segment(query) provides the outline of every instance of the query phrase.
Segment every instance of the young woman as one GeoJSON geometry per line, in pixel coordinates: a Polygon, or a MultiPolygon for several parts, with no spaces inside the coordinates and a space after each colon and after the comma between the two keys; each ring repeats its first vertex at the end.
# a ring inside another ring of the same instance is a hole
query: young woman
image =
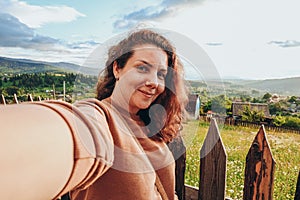
{"type": "MultiPolygon", "coordinates": [[[[105,71],[99,78],[97,86],[97,99],[89,99],[77,102],[73,105],[55,101],[8,106],[2,109],[8,115],[18,112],[28,115],[50,116],[51,122],[39,117],[39,126],[44,126],[43,130],[50,127],[60,127],[55,129],[58,133],[53,135],[59,141],[66,141],[66,146],[49,144],[37,134],[42,128],[35,128],[32,133],[27,133],[29,137],[35,137],[35,144],[41,140],[40,153],[29,151],[28,146],[24,147],[25,154],[31,153],[30,159],[37,154],[41,157],[47,157],[53,169],[47,170],[43,169],[47,164],[42,165],[32,159],[34,168],[40,170],[41,176],[39,182],[47,186],[51,191],[37,191],[42,198],[55,198],[69,191],[72,199],[80,200],[121,199],[147,199],[151,200],[162,199],[176,199],[175,188],[175,172],[174,157],[167,146],[177,135],[180,129],[184,111],[184,104],[186,100],[186,95],[183,80],[183,70],[174,48],[168,40],[161,35],[151,30],[139,30],[134,32],[117,44],[109,49],[105,71]],[[46,146],[54,146],[62,155],[53,155],[46,150],[46,146]],[[55,161],[59,162],[66,159],[64,170],[55,165],[55,161]],[[43,171],[48,171],[46,176],[43,171]],[[47,177],[51,176],[52,180],[47,177]]],[[[33,194],[27,195],[25,185],[20,185],[24,191],[20,197],[37,198],[33,194]]],[[[34,123],[29,119],[22,123],[28,132],[29,123],[34,123]]],[[[32,190],[36,184],[31,181],[27,188],[32,190]]],[[[11,195],[7,189],[6,198],[11,195]]],[[[23,170],[19,166],[15,171],[23,170]]],[[[29,170],[32,176],[37,175],[29,170]]],[[[12,161],[8,165],[17,164],[12,161]]],[[[22,145],[22,140],[17,143],[22,145]]],[[[12,152],[10,156],[16,156],[12,152]]],[[[21,177],[23,173],[19,173],[21,177]]]]}

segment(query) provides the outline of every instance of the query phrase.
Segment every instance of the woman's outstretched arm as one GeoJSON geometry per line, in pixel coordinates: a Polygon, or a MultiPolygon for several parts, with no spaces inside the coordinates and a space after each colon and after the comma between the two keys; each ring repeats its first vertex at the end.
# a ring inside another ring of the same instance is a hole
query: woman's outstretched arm
{"type": "Polygon", "coordinates": [[[113,148],[105,147],[101,148],[96,140],[103,140],[101,144],[112,144],[112,142],[104,113],[99,109],[88,104],[83,109],[79,109],[69,104],[55,101],[44,103],[24,103],[26,104],[0,106],[0,198],[3,199],[54,199],[74,188],[85,188],[110,167],[113,159],[113,148]]]}

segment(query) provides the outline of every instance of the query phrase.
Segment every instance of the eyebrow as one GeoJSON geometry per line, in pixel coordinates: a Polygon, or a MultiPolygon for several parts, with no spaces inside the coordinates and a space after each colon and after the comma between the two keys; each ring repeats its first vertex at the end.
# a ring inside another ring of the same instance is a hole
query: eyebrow
{"type": "MultiPolygon", "coordinates": [[[[153,67],[153,65],[144,60],[136,60],[143,63],[150,67],[153,67]]],[[[158,70],[163,71],[167,72],[167,69],[163,68],[162,68],[158,70]]]]}
{"type": "Polygon", "coordinates": [[[154,66],[146,61],[142,60],[136,60],[143,63],[151,67],[152,67],[154,66]]]}

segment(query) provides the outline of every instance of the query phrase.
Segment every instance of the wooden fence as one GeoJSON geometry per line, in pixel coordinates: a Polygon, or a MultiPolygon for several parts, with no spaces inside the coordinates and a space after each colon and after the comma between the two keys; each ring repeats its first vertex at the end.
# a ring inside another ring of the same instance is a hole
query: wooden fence
{"type": "MultiPolygon", "coordinates": [[[[280,127],[274,125],[264,124],[263,124],[266,130],[270,131],[281,132],[287,132],[300,134],[300,129],[298,128],[288,127],[284,127],[280,126],[280,127]]],[[[253,122],[241,121],[237,121],[236,120],[235,125],[240,126],[256,128],[260,127],[262,124],[263,123],[255,122],[257,123],[253,122]]]]}
{"type": "MultiPolygon", "coordinates": [[[[212,118],[208,132],[200,152],[200,171],[199,178],[200,176],[199,188],[192,187],[187,185],[182,185],[179,193],[183,193],[185,195],[179,196],[179,199],[190,200],[218,200],[231,199],[225,197],[226,169],[227,156],[217,125],[216,120],[212,118]]],[[[244,178],[243,200],[269,200],[273,199],[274,174],[275,168],[275,163],[266,136],[264,125],[261,125],[258,132],[251,145],[248,153],[246,157],[246,164],[244,178]]],[[[295,200],[300,200],[300,170],[296,187],[295,200]]],[[[176,167],[183,168],[180,166],[185,165],[185,160],[181,160],[180,163],[176,163],[176,167]]],[[[176,175],[181,179],[184,174],[184,171],[176,175]]]]}
{"type": "MultiPolygon", "coordinates": [[[[282,132],[287,132],[300,134],[300,128],[289,127],[281,126],[276,126],[273,124],[269,124],[265,122],[251,122],[239,120],[235,120],[232,118],[227,118],[223,116],[219,117],[213,117],[217,120],[218,124],[223,124],[233,126],[239,126],[255,128],[260,128],[261,125],[265,125],[264,126],[267,131],[282,132]]],[[[212,117],[202,116],[198,119],[209,123],[212,117]]]]}
{"type": "MultiPolygon", "coordinates": [[[[186,155],[184,154],[176,160],[176,190],[179,200],[218,200],[231,199],[225,197],[226,171],[227,156],[217,124],[216,119],[212,118],[211,117],[209,129],[200,152],[200,161],[199,188],[189,186],[184,184],[185,166],[186,155]]],[[[243,195],[243,200],[272,200],[274,181],[275,162],[272,155],[266,136],[264,125],[261,125],[257,134],[252,143],[249,151],[246,157],[246,162],[243,195]]],[[[180,139],[174,142],[171,148],[172,151],[178,151],[182,152],[182,148],[184,148],[183,141],[180,139]]],[[[300,170],[299,172],[294,200],[300,200],[300,170]]],[[[6,102],[3,94],[0,99],[3,104],[6,102]]],[[[32,95],[28,95],[27,101],[33,101],[32,95]]],[[[19,103],[16,95],[14,95],[14,103],[19,103]]]]}

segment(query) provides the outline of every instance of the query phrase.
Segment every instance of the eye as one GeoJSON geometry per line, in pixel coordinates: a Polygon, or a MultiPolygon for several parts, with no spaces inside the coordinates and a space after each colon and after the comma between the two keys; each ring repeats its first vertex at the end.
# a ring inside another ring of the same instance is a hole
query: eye
{"type": "Polygon", "coordinates": [[[150,72],[149,71],[149,67],[148,67],[144,65],[139,65],[138,67],[137,65],[137,70],[142,73],[150,72]]]}
{"type": "Polygon", "coordinates": [[[159,71],[157,74],[159,79],[164,80],[166,77],[166,72],[162,71],[159,71]]]}

